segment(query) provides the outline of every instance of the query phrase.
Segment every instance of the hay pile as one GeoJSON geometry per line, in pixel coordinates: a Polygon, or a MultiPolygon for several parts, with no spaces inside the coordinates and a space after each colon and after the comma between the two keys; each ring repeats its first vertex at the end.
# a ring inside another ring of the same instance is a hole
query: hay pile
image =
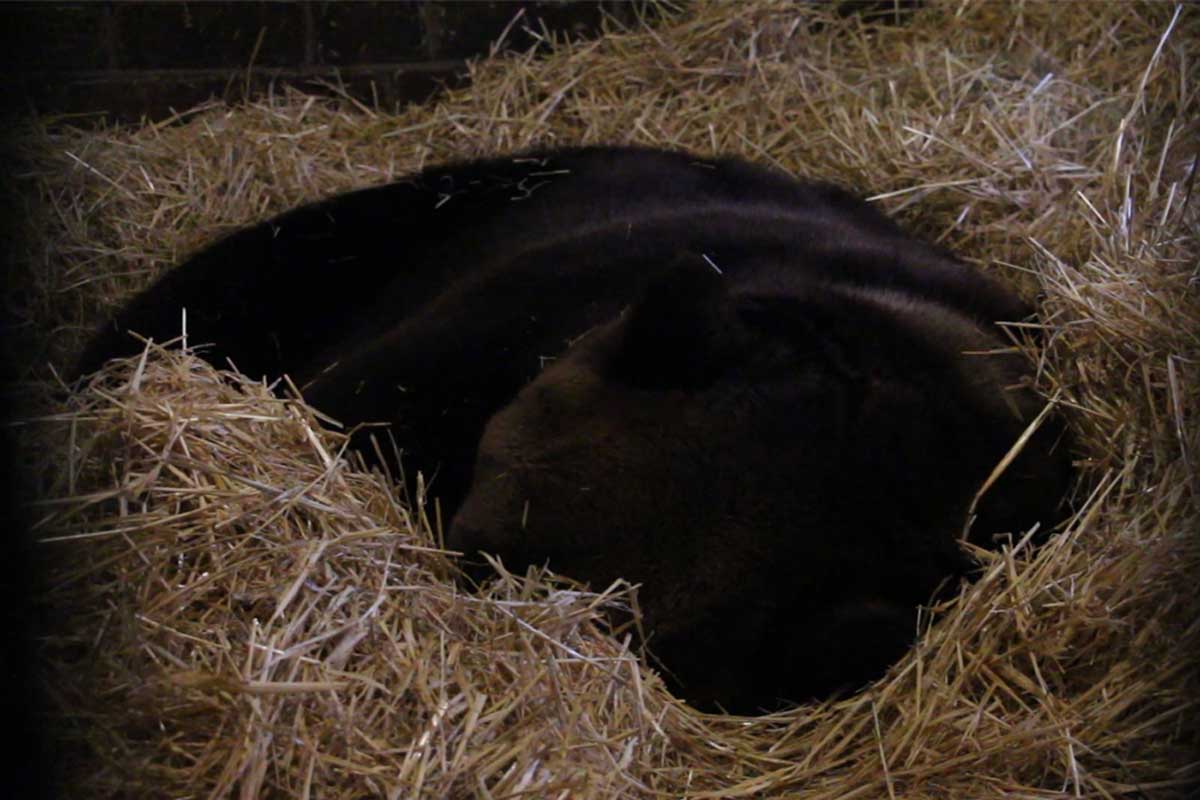
{"type": "Polygon", "coordinates": [[[591,594],[545,575],[507,576],[473,595],[453,588],[454,561],[440,550],[425,505],[401,503],[386,479],[356,470],[312,410],[187,356],[154,348],[99,375],[63,409],[26,428],[53,446],[30,448],[30,470],[43,488],[37,528],[48,566],[42,657],[64,784],[76,796],[700,797],[911,798],[1187,797],[1197,787],[1200,522],[1200,322],[1194,177],[1200,142],[1197,59],[1200,13],[1167,5],[932,3],[899,27],[871,27],[801,6],[701,6],[649,28],[477,64],[472,87],[394,115],[287,90],[233,110],[214,104],[144,128],[83,132],[34,120],[22,143],[26,278],[18,305],[29,325],[19,343],[34,380],[46,359],[64,365],[98,317],[179,257],[225,231],[318,196],[391,179],[432,162],[554,142],[641,142],[744,155],[802,175],[837,180],[872,196],[909,226],[1040,298],[1047,345],[1037,353],[1041,388],[1071,421],[1081,467],[1077,517],[1045,547],[979,554],[983,577],[929,615],[920,645],[877,684],[846,700],[753,719],[702,716],[673,700],[628,649],[628,632],[607,630],[601,607],[632,600],[622,585],[591,594]]]}

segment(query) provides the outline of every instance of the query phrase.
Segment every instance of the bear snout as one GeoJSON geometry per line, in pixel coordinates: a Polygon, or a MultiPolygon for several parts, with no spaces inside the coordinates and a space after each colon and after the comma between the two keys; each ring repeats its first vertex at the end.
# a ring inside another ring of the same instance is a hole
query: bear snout
{"type": "Polygon", "coordinates": [[[524,535],[521,524],[523,515],[514,498],[493,483],[483,487],[475,486],[452,519],[445,541],[448,548],[463,553],[463,557],[469,561],[482,561],[481,551],[501,557],[506,567],[512,570],[524,569],[525,564],[515,564],[515,554],[523,549],[524,535]]]}

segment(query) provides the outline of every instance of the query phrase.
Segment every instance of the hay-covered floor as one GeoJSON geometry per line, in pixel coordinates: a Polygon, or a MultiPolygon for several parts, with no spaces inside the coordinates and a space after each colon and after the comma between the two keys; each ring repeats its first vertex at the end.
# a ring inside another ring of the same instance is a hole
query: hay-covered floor
{"type": "Polygon", "coordinates": [[[7,344],[28,368],[22,393],[54,400],[51,364],[64,368],[98,318],[177,259],[224,232],[309,199],[394,178],[433,162],[550,143],[639,142],[738,155],[856,188],[906,223],[1038,299],[1047,334],[1038,359],[1041,390],[1058,404],[1075,431],[1080,469],[1077,517],[1045,546],[979,554],[983,577],[928,615],[921,644],[879,683],[846,700],[753,719],[700,716],[671,698],[629,649],[627,632],[607,630],[599,607],[631,599],[622,585],[594,595],[541,575],[504,579],[473,595],[454,588],[452,559],[437,550],[433,515],[402,503],[384,478],[357,472],[311,410],[250,383],[224,380],[200,360],[158,350],[114,367],[23,431],[28,472],[40,485],[35,534],[47,568],[38,607],[39,661],[64,796],[179,797],[421,797],[1184,798],[1197,788],[1200,609],[1200,282],[1194,176],[1200,145],[1200,8],[1155,4],[931,2],[901,25],[870,27],[799,5],[700,5],[656,26],[478,64],[472,87],[396,115],[288,90],[233,109],[215,103],[150,126],[94,132],[34,119],[18,132],[18,282],[7,299],[25,325],[7,344]]]}

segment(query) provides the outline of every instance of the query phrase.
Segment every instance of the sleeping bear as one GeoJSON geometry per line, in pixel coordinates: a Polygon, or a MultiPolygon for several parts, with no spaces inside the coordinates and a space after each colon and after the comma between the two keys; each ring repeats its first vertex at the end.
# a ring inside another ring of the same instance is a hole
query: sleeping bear
{"type": "MultiPolygon", "coordinates": [[[[1009,291],[941,250],[910,236],[869,205],[835,186],[805,182],[740,160],[638,148],[584,146],[433,167],[400,182],[335,196],[231,234],[166,274],[99,331],[79,361],[80,374],[141,348],[128,330],[162,341],[178,336],[184,307],[190,341],[212,343],[203,356],[254,377],[289,374],[310,404],[342,423],[387,422],[401,450],[392,475],[424,473],[449,525],[445,543],[470,559],[496,553],[511,571],[538,564],[602,590],[620,577],[638,585],[646,647],[677,693],[697,707],[747,713],[854,689],[881,674],[916,638],[916,608],[970,567],[959,540],[991,545],[997,535],[1052,523],[1071,474],[1060,422],[1043,424],[969,514],[980,487],[1044,405],[1028,386],[1029,363],[1011,349],[996,322],[1022,320],[1032,311],[1009,291]]],[[[373,458],[367,430],[353,441],[373,458]]]]}

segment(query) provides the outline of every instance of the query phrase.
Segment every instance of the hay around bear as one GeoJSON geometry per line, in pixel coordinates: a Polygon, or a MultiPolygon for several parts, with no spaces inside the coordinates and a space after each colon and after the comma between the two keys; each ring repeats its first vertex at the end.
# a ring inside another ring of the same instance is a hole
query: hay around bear
{"type": "Polygon", "coordinates": [[[1186,797],[1196,783],[1197,377],[1200,360],[1193,177],[1198,150],[1194,9],[1166,6],[933,4],[890,26],[788,6],[700,6],[589,42],[558,42],[475,65],[471,87],[397,114],[286,90],[233,108],[214,103],[153,125],[91,132],[32,119],[18,140],[23,332],[28,392],[44,392],[47,405],[21,426],[29,475],[39,486],[34,529],[45,564],[38,656],[63,790],[82,796],[759,797],[1186,797]],[[307,200],[392,179],[429,164],[540,145],[599,142],[648,144],[735,155],[856,189],[912,230],[947,247],[1038,304],[1042,344],[1025,344],[1042,395],[1066,417],[1076,440],[1076,515],[1040,549],[1020,540],[1000,553],[979,552],[980,578],[923,615],[921,642],[880,681],[851,697],[752,719],[699,714],[673,698],[631,647],[631,631],[609,629],[603,608],[637,599],[624,584],[583,590],[548,574],[508,575],[472,594],[454,583],[455,561],[438,547],[442,521],[413,479],[411,497],[399,497],[387,477],[355,468],[345,437],[306,406],[158,344],[108,369],[64,403],[47,363],[64,368],[96,322],[168,266],[219,235],[307,200]]]}

